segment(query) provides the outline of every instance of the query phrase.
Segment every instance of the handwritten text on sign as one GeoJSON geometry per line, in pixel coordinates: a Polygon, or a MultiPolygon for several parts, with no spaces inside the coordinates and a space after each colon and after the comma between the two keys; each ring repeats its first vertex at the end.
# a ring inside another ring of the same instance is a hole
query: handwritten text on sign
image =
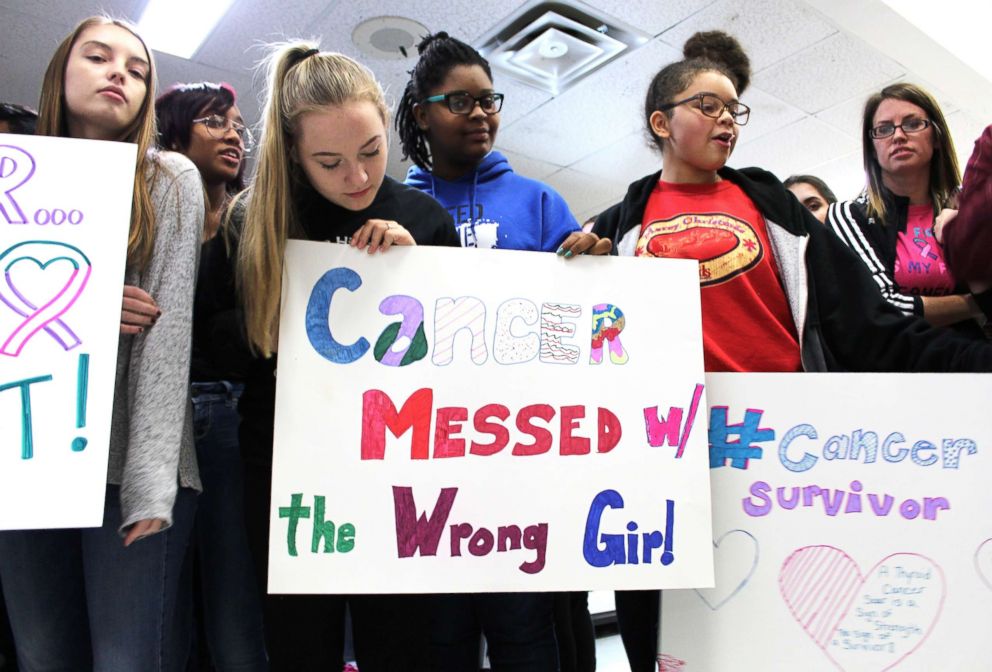
{"type": "Polygon", "coordinates": [[[134,170],[134,147],[126,144],[0,135],[0,398],[0,529],[97,525],[102,519],[121,292],[134,170]]]}
{"type": "Polygon", "coordinates": [[[889,669],[984,670],[989,659],[986,634],[992,625],[992,593],[987,560],[992,543],[992,493],[986,483],[990,468],[992,432],[986,408],[992,389],[989,375],[719,374],[707,376],[710,411],[710,452],[713,482],[716,582],[714,589],[665,592],[662,643],[664,669],[731,669],[740,659],[752,660],[756,668],[860,671],[889,669]]]}
{"type": "Polygon", "coordinates": [[[582,259],[567,263],[551,255],[421,248],[393,250],[373,257],[339,244],[294,243],[289,248],[280,335],[269,586],[273,592],[429,592],[708,585],[712,551],[709,539],[707,459],[701,422],[703,398],[697,285],[693,264],[646,264],[614,259],[582,259]],[[629,289],[602,290],[601,278],[630,271],[629,289]]]}

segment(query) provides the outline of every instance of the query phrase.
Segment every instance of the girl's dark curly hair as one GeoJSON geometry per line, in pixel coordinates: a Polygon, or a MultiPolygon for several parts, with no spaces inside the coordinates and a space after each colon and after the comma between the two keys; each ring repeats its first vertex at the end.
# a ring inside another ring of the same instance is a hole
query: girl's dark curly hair
{"type": "Polygon", "coordinates": [[[723,74],[733,83],[738,95],[742,95],[750,83],[751,71],[749,58],[736,38],[720,30],[695,33],[683,46],[684,60],[669,64],[656,74],[648,88],[645,103],[645,118],[648,132],[658,147],[662,147],[662,139],[655,134],[650,123],[650,116],[661,107],[674,101],[676,95],[690,86],[696,75],[702,72],[713,71],[723,74]]]}
{"type": "Polygon", "coordinates": [[[492,75],[489,63],[474,48],[442,31],[425,37],[417,46],[420,59],[409,73],[410,77],[398,106],[395,121],[395,127],[399,135],[404,159],[410,158],[422,170],[431,170],[432,162],[425,132],[418,125],[414,115],[413,106],[427,97],[429,92],[442,83],[455,66],[481,66],[491,81],[492,75]]]}

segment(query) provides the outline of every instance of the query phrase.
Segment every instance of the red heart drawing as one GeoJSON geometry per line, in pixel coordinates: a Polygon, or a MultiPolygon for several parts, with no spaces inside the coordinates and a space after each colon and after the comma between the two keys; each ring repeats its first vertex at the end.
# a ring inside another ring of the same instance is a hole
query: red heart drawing
{"type": "Polygon", "coordinates": [[[828,658],[841,670],[888,670],[916,651],[926,640],[940,616],[946,592],[945,580],[941,568],[929,558],[915,553],[895,553],[880,560],[866,575],[862,575],[855,561],[842,550],[829,546],[809,546],[798,549],[784,561],[779,576],[780,592],[792,615],[828,658]]]}

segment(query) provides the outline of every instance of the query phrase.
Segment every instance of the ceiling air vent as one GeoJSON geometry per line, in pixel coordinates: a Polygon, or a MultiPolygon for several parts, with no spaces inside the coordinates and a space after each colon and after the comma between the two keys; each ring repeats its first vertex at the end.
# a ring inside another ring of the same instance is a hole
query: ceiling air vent
{"type": "Polygon", "coordinates": [[[494,68],[518,80],[557,95],[614,58],[646,43],[650,36],[613,18],[597,14],[598,10],[579,2],[548,2],[544,0],[531,0],[476,41],[476,46],[494,68]]]}

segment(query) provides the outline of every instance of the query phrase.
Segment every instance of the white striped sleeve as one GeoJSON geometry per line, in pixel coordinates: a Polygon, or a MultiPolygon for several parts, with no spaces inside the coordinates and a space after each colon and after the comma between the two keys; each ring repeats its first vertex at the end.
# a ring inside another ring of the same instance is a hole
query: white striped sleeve
{"type": "Polygon", "coordinates": [[[868,269],[873,280],[886,300],[907,315],[915,314],[916,302],[913,296],[900,293],[895,284],[894,280],[867,239],[852,210],[853,202],[846,201],[830,204],[827,215],[827,223],[830,229],[850,248],[855,252],[868,269]]]}

